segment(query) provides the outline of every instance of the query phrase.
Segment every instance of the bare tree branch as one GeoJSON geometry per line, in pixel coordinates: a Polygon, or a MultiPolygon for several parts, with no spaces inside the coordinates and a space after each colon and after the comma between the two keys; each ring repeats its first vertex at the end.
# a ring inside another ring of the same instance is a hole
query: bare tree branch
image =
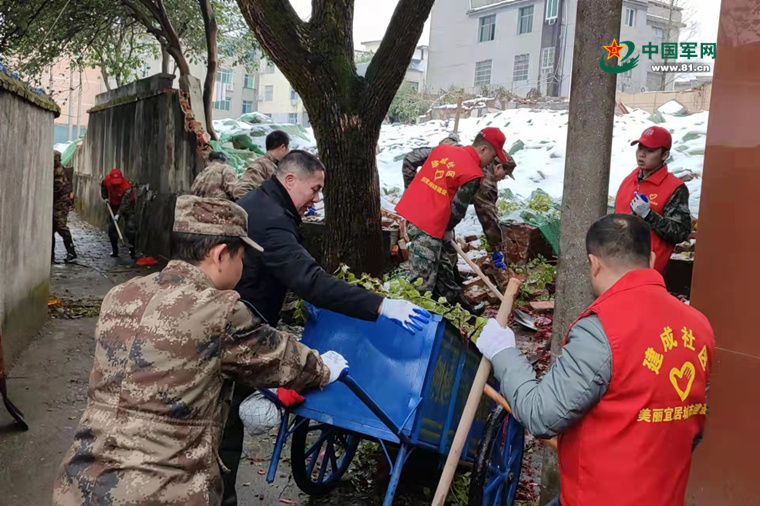
{"type": "Polygon", "coordinates": [[[408,65],[411,60],[424,27],[424,23],[430,14],[434,0],[400,0],[397,5],[381,44],[369,65],[365,76],[368,86],[365,101],[379,104],[375,111],[386,111],[390,105],[396,92],[403,81],[408,65]]]}

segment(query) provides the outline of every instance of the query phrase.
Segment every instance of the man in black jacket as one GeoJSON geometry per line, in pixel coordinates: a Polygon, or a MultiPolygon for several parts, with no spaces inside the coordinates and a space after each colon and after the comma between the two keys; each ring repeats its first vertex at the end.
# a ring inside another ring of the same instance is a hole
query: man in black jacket
{"type": "MultiPolygon", "coordinates": [[[[277,327],[279,315],[287,291],[291,290],[313,305],[364,320],[374,321],[381,317],[388,318],[413,334],[429,321],[431,314],[408,301],[384,299],[381,295],[347,283],[324,271],[302,245],[299,227],[302,215],[317,202],[325,180],[325,168],[315,156],[307,152],[297,150],[291,152],[279,161],[275,175],[236,202],[247,211],[249,218],[248,236],[261,245],[264,251],[245,255],[243,276],[236,287],[242,299],[251,304],[270,326],[277,327]]],[[[224,474],[224,506],[237,504],[234,486],[241,453],[244,434],[238,411],[240,404],[252,391],[236,386],[230,413],[220,448],[221,459],[231,472],[224,474]]]]}

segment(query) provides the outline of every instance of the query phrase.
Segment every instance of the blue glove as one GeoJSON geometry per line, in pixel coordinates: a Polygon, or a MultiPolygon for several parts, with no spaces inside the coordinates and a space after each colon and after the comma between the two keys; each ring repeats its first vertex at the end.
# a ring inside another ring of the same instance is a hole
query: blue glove
{"type": "Polygon", "coordinates": [[[504,256],[502,252],[496,252],[492,253],[492,259],[496,267],[502,270],[506,270],[507,269],[506,265],[504,261],[504,256]]]}
{"type": "Polygon", "coordinates": [[[431,320],[431,314],[427,311],[410,302],[405,300],[389,299],[385,298],[382,303],[380,315],[390,320],[399,325],[412,335],[421,330],[431,320]]]}
{"type": "Polygon", "coordinates": [[[646,195],[635,192],[634,194],[635,196],[630,205],[631,210],[637,215],[644,219],[648,215],[651,210],[649,200],[646,195]]]}
{"type": "Polygon", "coordinates": [[[305,216],[310,216],[315,214],[316,210],[313,206],[309,206],[306,213],[305,212],[305,216]]]}

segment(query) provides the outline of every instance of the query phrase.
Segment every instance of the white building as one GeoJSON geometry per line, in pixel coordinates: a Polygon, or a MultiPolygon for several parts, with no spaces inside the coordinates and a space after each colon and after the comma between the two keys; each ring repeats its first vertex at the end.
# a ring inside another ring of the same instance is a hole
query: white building
{"type": "MultiPolygon", "coordinates": [[[[503,86],[513,93],[523,96],[536,87],[546,96],[569,96],[577,7],[579,0],[436,0],[431,15],[430,54],[427,75],[427,85],[432,90],[447,89],[452,86],[463,87],[467,90],[477,92],[484,86],[503,86]]],[[[670,4],[651,0],[624,0],[619,41],[633,41],[637,55],[646,43],[658,44],[666,40],[667,27],[670,19],[672,41],[676,41],[681,22],[681,10],[676,7],[670,17],[670,4]]],[[[649,72],[650,64],[661,63],[642,54],[638,66],[617,78],[620,91],[637,92],[653,89],[661,83],[659,75],[649,72]]],[[[600,47],[600,57],[604,50],[600,47]]]]}
{"type": "MultiPolygon", "coordinates": [[[[414,88],[421,93],[426,89],[426,81],[429,56],[429,46],[425,45],[421,45],[416,48],[406,72],[404,79],[404,83],[409,83],[414,88]]],[[[369,41],[360,43],[364,46],[364,52],[376,54],[382,41],[377,40],[375,41],[369,41]]],[[[369,62],[356,64],[358,75],[365,76],[369,62]]]]}

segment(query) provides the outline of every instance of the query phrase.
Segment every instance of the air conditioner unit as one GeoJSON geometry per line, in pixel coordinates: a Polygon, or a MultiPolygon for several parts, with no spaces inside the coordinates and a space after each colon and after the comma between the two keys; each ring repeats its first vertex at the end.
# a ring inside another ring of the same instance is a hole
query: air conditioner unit
{"type": "Polygon", "coordinates": [[[548,25],[552,25],[556,24],[557,18],[549,18],[551,19],[547,19],[546,22],[548,25]]]}
{"type": "Polygon", "coordinates": [[[225,88],[226,91],[230,92],[234,91],[234,88],[232,83],[226,83],[225,88]]]}
{"type": "Polygon", "coordinates": [[[646,92],[647,90],[647,88],[643,86],[642,86],[640,90],[642,92],[646,92]]]}

